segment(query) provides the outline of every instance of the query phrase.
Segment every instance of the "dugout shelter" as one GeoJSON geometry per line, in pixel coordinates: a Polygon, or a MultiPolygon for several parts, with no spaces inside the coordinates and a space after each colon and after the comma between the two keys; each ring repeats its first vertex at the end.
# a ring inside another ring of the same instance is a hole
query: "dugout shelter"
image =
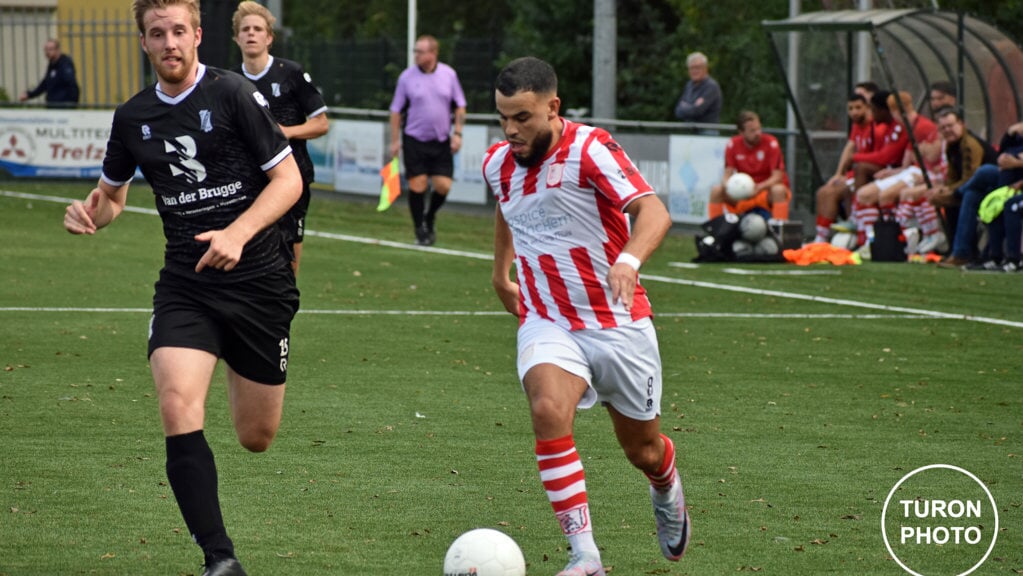
{"type": "Polygon", "coordinates": [[[931,115],[928,99],[931,83],[947,80],[957,87],[958,104],[970,129],[996,146],[1007,127],[1021,119],[1023,100],[1019,84],[1023,77],[1023,53],[1016,41],[992,25],[968,14],[932,9],[877,9],[808,12],[783,20],[761,22],[774,51],[800,133],[807,147],[818,187],[830,175],[845,143],[848,124],[845,105],[857,82],[870,79],[888,91],[909,91],[920,114],[931,115]]]}

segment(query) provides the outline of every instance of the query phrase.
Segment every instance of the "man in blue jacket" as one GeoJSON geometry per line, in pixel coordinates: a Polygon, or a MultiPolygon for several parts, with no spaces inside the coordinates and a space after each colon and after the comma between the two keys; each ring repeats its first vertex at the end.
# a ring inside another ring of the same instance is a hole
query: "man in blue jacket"
{"type": "Polygon", "coordinates": [[[76,78],[74,63],[70,57],[61,53],[59,40],[51,39],[44,44],[44,52],[49,62],[45,75],[36,88],[20,95],[20,101],[25,101],[45,93],[47,108],[75,108],[79,100],[79,88],[76,78]]]}
{"type": "Polygon", "coordinates": [[[684,121],[702,123],[718,123],[722,106],[722,95],[720,87],[714,78],[709,75],[707,57],[699,52],[693,52],[687,58],[687,66],[690,79],[685,85],[684,90],[675,107],[675,117],[684,121]]]}

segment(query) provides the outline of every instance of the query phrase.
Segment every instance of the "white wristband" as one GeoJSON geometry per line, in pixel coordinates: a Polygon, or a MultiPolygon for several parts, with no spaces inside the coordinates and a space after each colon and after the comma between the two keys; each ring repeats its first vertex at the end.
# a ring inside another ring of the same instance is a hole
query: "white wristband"
{"type": "Polygon", "coordinates": [[[638,272],[641,265],[641,261],[636,257],[626,252],[621,252],[616,259],[615,264],[619,264],[620,263],[625,264],[632,268],[638,272]]]}

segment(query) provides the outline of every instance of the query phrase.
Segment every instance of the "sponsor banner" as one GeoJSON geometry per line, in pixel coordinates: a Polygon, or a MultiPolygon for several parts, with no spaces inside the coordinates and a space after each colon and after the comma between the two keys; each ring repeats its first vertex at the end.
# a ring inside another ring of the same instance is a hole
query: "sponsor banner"
{"type": "MultiPolygon", "coordinates": [[[[57,177],[94,179],[100,176],[114,111],[18,109],[0,109],[0,170],[16,177],[52,178],[57,177]]],[[[638,167],[660,193],[667,184],[668,207],[673,221],[699,224],[707,219],[707,205],[711,186],[721,180],[726,136],[669,135],[668,163],[647,159],[641,154],[632,154],[638,167]]],[[[389,126],[386,121],[340,119],[331,121],[328,135],[308,142],[308,148],[315,167],[315,182],[337,191],[376,196],[380,194],[380,169],[388,161],[387,138],[389,126]]],[[[463,203],[486,205],[488,193],[481,174],[482,161],[491,142],[487,125],[468,125],[463,127],[463,145],[454,158],[454,178],[448,200],[463,203]]]]}
{"type": "Polygon", "coordinates": [[[0,169],[15,177],[36,177],[99,178],[111,127],[113,111],[70,111],[23,109],[0,109],[0,169]]]}
{"type": "MultiPolygon", "coordinates": [[[[331,121],[328,135],[308,142],[308,148],[314,165],[316,182],[339,192],[379,196],[381,187],[380,168],[390,161],[387,145],[389,126],[387,122],[343,119],[331,121]]],[[[448,200],[461,203],[486,204],[486,189],[482,175],[482,160],[489,146],[487,127],[482,125],[463,126],[463,145],[453,158],[454,170],[452,187],[448,196],[448,200]]],[[[404,179],[404,163],[401,167],[404,179]]]]}
{"type": "Polygon", "coordinates": [[[449,200],[462,203],[481,204],[486,204],[487,198],[487,188],[483,178],[482,166],[485,155],[489,147],[487,127],[482,125],[467,125],[463,127],[462,147],[453,157],[454,169],[452,186],[448,196],[449,200]]]}
{"type": "Polygon", "coordinates": [[[721,181],[724,171],[724,149],[730,137],[690,135],[674,135],[669,138],[669,159],[670,171],[668,181],[669,188],[668,207],[673,222],[700,224],[708,219],[708,204],[711,186],[721,181]]]}
{"type": "MultiPolygon", "coordinates": [[[[328,142],[328,161],[332,163],[332,169],[329,173],[329,182],[323,182],[333,184],[333,190],[378,196],[382,183],[380,175],[381,168],[390,158],[385,159],[386,152],[384,144],[385,124],[380,122],[351,120],[337,120],[331,122],[328,134],[320,139],[328,142]]],[[[317,182],[322,182],[319,177],[321,171],[317,171],[317,182]]]]}

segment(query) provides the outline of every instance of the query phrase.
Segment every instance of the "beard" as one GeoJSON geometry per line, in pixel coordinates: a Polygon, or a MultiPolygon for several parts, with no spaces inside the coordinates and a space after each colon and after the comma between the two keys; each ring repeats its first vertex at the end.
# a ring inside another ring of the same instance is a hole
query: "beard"
{"type": "Polygon", "coordinates": [[[194,60],[194,52],[193,55],[182,54],[181,61],[178,66],[173,67],[169,67],[161,61],[160,55],[150,55],[149,59],[158,77],[169,84],[177,84],[183,82],[188,76],[192,68],[192,64],[194,60]]]}
{"type": "Polygon", "coordinates": [[[529,149],[528,154],[524,156],[514,155],[515,162],[519,165],[527,168],[535,166],[542,160],[549,150],[553,137],[553,131],[549,129],[544,132],[538,133],[529,149]]]}

